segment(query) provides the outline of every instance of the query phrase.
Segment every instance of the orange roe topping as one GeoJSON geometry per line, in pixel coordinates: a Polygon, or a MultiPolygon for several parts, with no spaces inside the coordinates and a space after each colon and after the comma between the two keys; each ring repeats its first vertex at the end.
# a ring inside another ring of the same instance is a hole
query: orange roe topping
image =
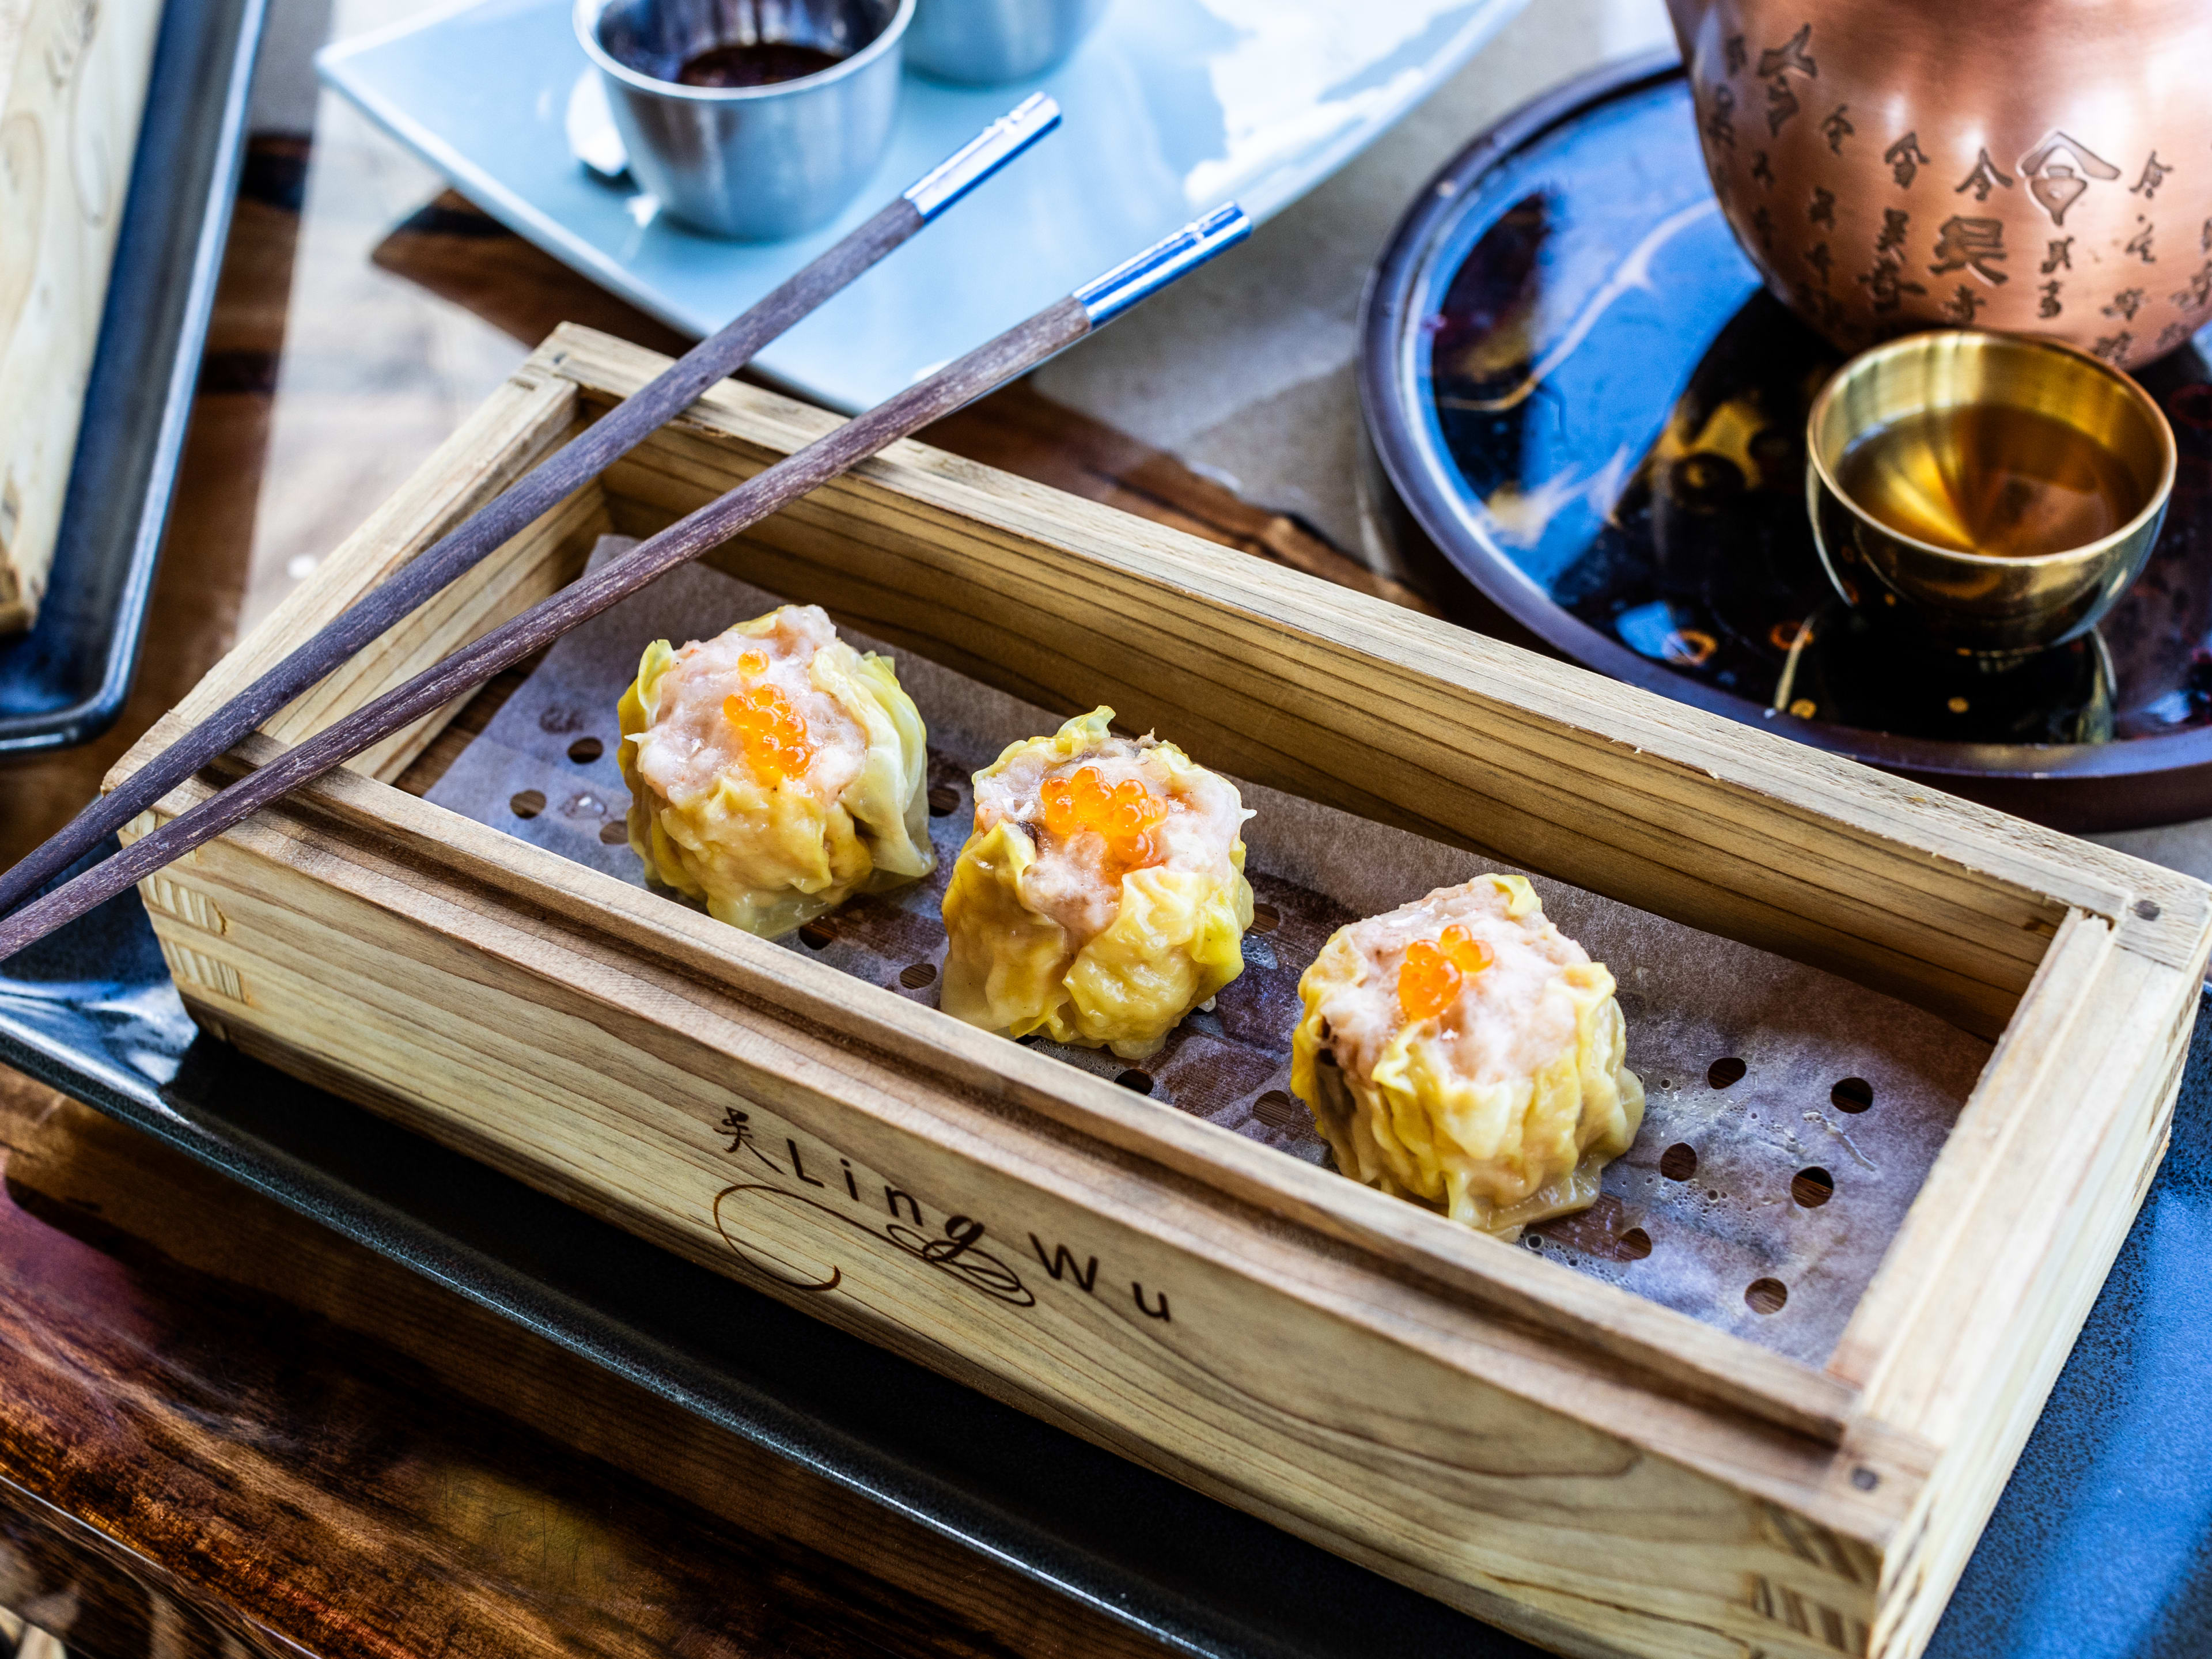
{"type": "Polygon", "coordinates": [[[1143,782],[1132,777],[1109,788],[1097,767],[1085,765],[1070,776],[1047,778],[1039,790],[1047,829],[1063,842],[1085,831],[1096,832],[1106,841],[1110,861],[1128,868],[1144,868],[1155,856],[1150,830],[1167,816],[1170,803],[1152,794],[1143,782]]]}
{"type": "MultiPolygon", "coordinates": [[[[771,788],[787,778],[804,775],[815,757],[805,718],[791,707],[782,690],[772,684],[761,684],[725,699],[724,715],[739,732],[750,768],[757,780],[771,788]]],[[[748,653],[740,657],[741,666],[756,653],[748,653]]]]}
{"type": "Polygon", "coordinates": [[[738,666],[743,674],[756,677],[764,672],[768,666],[768,658],[764,653],[756,649],[748,649],[741,653],[738,659],[738,666]]]}
{"type": "Polygon", "coordinates": [[[1465,927],[1455,924],[1447,927],[1437,941],[1417,940],[1408,947],[1398,980],[1398,999],[1409,1021],[1439,1017],[1458,1000],[1465,979],[1488,968],[1495,959],[1490,946],[1471,936],[1465,927]]]}

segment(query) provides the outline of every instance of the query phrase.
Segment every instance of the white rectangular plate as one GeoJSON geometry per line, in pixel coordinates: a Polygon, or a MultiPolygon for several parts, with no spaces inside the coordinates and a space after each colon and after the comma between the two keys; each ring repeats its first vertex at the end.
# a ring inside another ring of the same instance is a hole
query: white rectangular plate
{"type": "Polygon", "coordinates": [[[574,160],[565,134],[568,100],[588,64],[572,32],[568,0],[483,0],[326,48],[318,60],[323,78],[508,226],[587,276],[687,334],[711,333],[1033,89],[1048,90],[1066,110],[1064,128],[757,357],[755,369],[801,395],[847,412],[873,404],[1215,205],[1234,198],[1257,219],[1270,216],[1330,175],[1468,59],[1526,0],[1120,0],[1073,60],[1037,82],[989,89],[954,88],[907,76],[896,129],[879,172],[836,222],[806,237],[763,245],[715,240],[666,221],[631,183],[605,184],[574,160]]]}

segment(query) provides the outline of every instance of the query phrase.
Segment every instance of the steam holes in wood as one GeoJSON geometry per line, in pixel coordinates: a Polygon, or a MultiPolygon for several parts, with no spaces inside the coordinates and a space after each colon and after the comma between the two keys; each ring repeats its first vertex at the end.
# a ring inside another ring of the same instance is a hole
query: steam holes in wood
{"type": "Polygon", "coordinates": [[[1747,1075],[1747,1066],[1741,1058],[1729,1056],[1716,1060],[1709,1067],[1706,1075],[1709,1086],[1717,1090],[1729,1088],[1747,1075]]]}
{"type": "Polygon", "coordinates": [[[1698,1168],[1698,1154],[1692,1147],[1684,1143],[1677,1143],[1669,1146],[1662,1153],[1659,1163],[1660,1172],[1667,1179],[1685,1182],[1694,1176],[1698,1168]]]}
{"type": "Polygon", "coordinates": [[[1850,1114],[1864,1113],[1871,1107],[1874,1098],[1873,1088],[1866,1080],[1856,1077],[1848,1077],[1833,1085],[1831,1094],[1832,1103],[1838,1110],[1850,1114]]]}
{"type": "Polygon", "coordinates": [[[536,817],[544,811],[548,799],[543,792],[534,789],[520,791],[510,798],[510,807],[514,815],[526,820],[536,817]]]}
{"type": "Polygon", "coordinates": [[[568,759],[578,764],[588,764],[599,759],[605,751],[602,740],[596,737],[586,736],[577,739],[568,746],[567,752],[568,759]]]}
{"type": "Polygon", "coordinates": [[[1753,1282],[1745,1291],[1745,1302],[1753,1311],[1763,1316],[1771,1316],[1781,1310],[1787,1302],[1788,1289],[1780,1280],[1771,1278],[1762,1278],[1753,1282]]]}

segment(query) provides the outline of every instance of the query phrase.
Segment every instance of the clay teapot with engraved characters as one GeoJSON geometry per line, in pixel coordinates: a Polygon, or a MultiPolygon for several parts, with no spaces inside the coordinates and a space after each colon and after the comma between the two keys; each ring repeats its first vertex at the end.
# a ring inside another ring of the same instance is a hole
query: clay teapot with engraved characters
{"type": "Polygon", "coordinates": [[[2124,368],[2166,355],[2212,320],[2212,0],[1668,0],[1687,69],[1707,171],[1735,235],[1772,290],[1835,343],[1850,349],[1915,328],[1952,324],[2056,336],[2124,368]]]}

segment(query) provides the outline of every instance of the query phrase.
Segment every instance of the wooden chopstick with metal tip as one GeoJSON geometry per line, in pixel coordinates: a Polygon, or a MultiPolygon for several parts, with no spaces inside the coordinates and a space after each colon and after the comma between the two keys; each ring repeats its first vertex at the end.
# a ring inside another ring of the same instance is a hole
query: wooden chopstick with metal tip
{"type": "Polygon", "coordinates": [[[1060,107],[1048,96],[1035,94],[716,334],[703,342],[328,624],[0,877],[0,915],[13,909],[34,890],[254,730],[569,494],[597,476],[785,331],[824,303],[1060,123],[1060,107]]]}
{"type": "Polygon", "coordinates": [[[799,451],[333,725],[0,922],[0,960],[5,959],[270,804],[529,656],[666,572],[724,542],[893,443],[1025,372],[1250,233],[1250,221],[1231,204],[1205,218],[799,451]]]}

